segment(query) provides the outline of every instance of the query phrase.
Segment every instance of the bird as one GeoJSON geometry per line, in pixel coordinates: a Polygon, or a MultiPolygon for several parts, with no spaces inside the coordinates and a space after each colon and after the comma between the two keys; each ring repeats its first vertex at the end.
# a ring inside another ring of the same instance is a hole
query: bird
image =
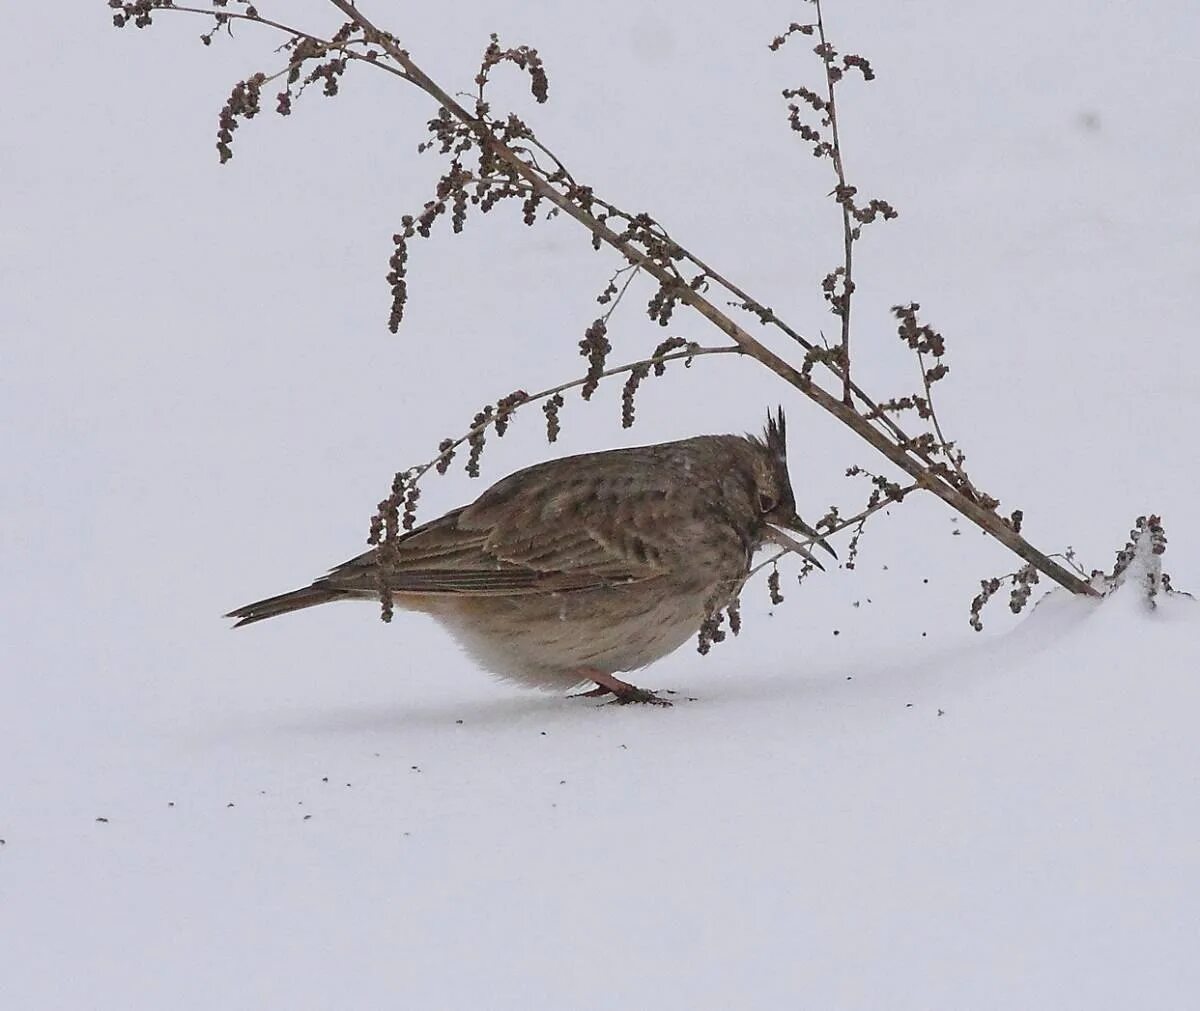
{"type": "Polygon", "coordinates": [[[769,544],[781,545],[823,568],[806,546],[817,543],[836,558],[828,542],[798,516],[788,469],[785,418],[782,408],[769,415],[762,435],[701,435],[677,441],[570,456],[539,463],[501,479],[472,502],[399,536],[386,563],[378,546],[335,567],[308,586],[245,605],[226,614],[240,627],[331,601],[392,599],[398,608],[427,613],[445,626],[480,667],[496,676],[532,688],[564,692],[594,684],[581,695],[613,698],[611,702],[668,705],[670,701],[617,676],[641,669],[681,647],[715,614],[734,602],[750,574],[755,552],[769,544]]]}

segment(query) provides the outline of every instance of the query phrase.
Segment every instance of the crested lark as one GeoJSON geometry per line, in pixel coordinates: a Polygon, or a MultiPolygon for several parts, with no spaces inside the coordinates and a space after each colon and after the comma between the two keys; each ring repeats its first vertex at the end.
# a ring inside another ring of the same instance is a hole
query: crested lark
{"type": "Polygon", "coordinates": [[[763,437],[701,436],[657,445],[572,456],[535,465],[499,481],[471,503],[403,535],[395,544],[397,562],[381,574],[377,548],[353,558],[305,588],[249,604],[228,614],[243,625],[338,599],[379,600],[381,577],[399,606],[428,613],[444,624],[483,668],[503,678],[548,690],[564,690],[594,681],[593,695],[613,694],[618,702],[666,702],[615,675],[637,670],[670,653],[696,634],[707,616],[733,601],[749,574],[754,553],[766,543],[784,544],[817,561],[779,528],[795,530],[834,552],[797,514],[786,462],[785,424],[782,410],[769,420],[763,437]]]}

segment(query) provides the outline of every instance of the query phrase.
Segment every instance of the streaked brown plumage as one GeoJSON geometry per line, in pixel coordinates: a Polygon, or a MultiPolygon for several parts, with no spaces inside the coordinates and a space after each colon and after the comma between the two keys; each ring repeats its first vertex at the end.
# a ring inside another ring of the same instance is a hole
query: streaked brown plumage
{"type": "MultiPolygon", "coordinates": [[[[594,680],[597,694],[612,692],[619,701],[663,701],[614,675],[646,666],[694,637],[710,611],[732,602],[747,577],[755,551],[769,541],[794,544],[777,526],[816,536],[797,516],[787,468],[783,411],[770,418],[764,437],[702,436],[675,442],[561,458],[527,468],[499,481],[474,501],[404,535],[396,544],[397,562],[386,578],[397,606],[428,613],[443,623],[486,671],[536,688],[565,690],[594,680]]],[[[241,607],[230,613],[239,626],[338,599],[379,599],[378,550],[374,549],[338,566],[308,587],[241,607]]]]}

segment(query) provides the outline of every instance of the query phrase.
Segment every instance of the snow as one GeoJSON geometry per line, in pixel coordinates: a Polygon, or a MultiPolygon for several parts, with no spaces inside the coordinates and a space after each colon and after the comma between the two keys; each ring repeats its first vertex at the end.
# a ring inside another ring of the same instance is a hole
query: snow
{"type": "MultiPolygon", "coordinates": [[[[33,45],[9,53],[0,252],[0,428],[6,435],[0,498],[0,996],[10,1008],[642,1007],[1116,1009],[1200,1004],[1197,936],[1200,611],[1182,597],[1147,612],[1132,583],[1101,604],[1051,594],[1017,619],[998,596],[975,634],[966,621],[977,583],[1018,563],[934,499],[916,497],[867,525],[857,569],[783,580],[784,603],[772,609],[761,583],[743,597],[744,632],[701,658],[689,646],[644,673],[642,684],[680,692],[672,710],[599,707],[490,682],[428,618],[403,613],[385,627],[366,605],[330,606],[233,633],[217,615],[247,599],[297,586],[360,549],[370,512],[396,469],[426,458],[486,402],[578,373],[577,343],[613,266],[561,219],[525,229],[511,208],[413,246],[410,312],[398,337],[386,334],[388,243],[400,215],[423,204],[438,167],[411,152],[431,111],[416,95],[350,72],[336,101],[306,94],[288,122],[266,114],[238,130],[231,165],[215,164],[215,113],[275,42],[246,31],[202,49],[199,21],[161,16],[150,31],[116,33],[99,1],[65,25],[31,4],[9,12],[10,37],[54,40],[55,61],[33,45]]],[[[1024,514],[1030,540],[1107,568],[1137,514],[1160,511],[1170,543],[1163,564],[1184,590],[1200,586],[1197,458],[1200,290],[1196,39],[1200,10],[1179,0],[1138,11],[1069,0],[1023,20],[1006,8],[935,1],[886,6],[829,0],[833,38],[870,58],[880,80],[844,93],[846,164],[860,191],[895,203],[901,220],[872,226],[856,254],[859,382],[884,396],[909,392],[920,379],[886,315],[889,305],[915,300],[948,341],[951,374],[938,388],[942,422],[966,447],[973,478],[1024,514]]],[[[841,245],[827,177],[789,132],[779,89],[814,80],[802,46],[765,50],[796,9],[617,1],[585,32],[570,5],[469,3],[377,12],[435,76],[465,87],[489,31],[540,47],[550,78],[550,104],[531,110],[525,80],[497,71],[497,89],[599,191],[656,214],[689,245],[806,332],[835,330],[818,290],[841,245]]],[[[716,357],[644,383],[634,429],[619,430],[619,383],[587,405],[568,397],[558,453],[760,427],[767,405],[786,404],[799,509],[811,522],[833,501],[858,509],[867,495],[843,470],[881,461],[752,364],[716,357]]],[[[483,483],[547,455],[536,411],[483,454],[483,483]]],[[[616,361],[642,354],[666,335],[630,302],[612,320],[616,361]]],[[[422,517],[464,502],[484,487],[455,470],[425,487],[422,517]]],[[[680,310],[668,332],[709,343],[715,335],[680,310]]],[[[321,3],[305,0],[294,17],[328,25],[321,3]]]]}

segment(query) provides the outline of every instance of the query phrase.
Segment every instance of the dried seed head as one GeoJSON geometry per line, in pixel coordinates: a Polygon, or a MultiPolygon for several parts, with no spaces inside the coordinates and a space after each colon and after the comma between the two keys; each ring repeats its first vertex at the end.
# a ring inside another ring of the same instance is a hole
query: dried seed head
{"type": "Polygon", "coordinates": [[[490,42],[483,55],[479,72],[475,78],[481,96],[487,85],[491,68],[503,62],[510,62],[520,69],[529,73],[531,92],[538,103],[546,103],[548,96],[548,81],[542,61],[536,49],[526,46],[502,49],[496,34],[492,34],[490,42]]]}
{"type": "Polygon", "coordinates": [[[772,568],[772,570],[768,577],[767,584],[770,596],[770,600],[773,605],[777,605],[783,602],[784,598],[780,590],[780,576],[777,566],[772,568]]]}
{"type": "Polygon", "coordinates": [[[970,626],[977,631],[981,631],[983,627],[981,617],[982,609],[994,594],[999,591],[1002,581],[998,578],[993,578],[981,581],[981,590],[972,601],[970,611],[970,626]]]}
{"type": "Polygon", "coordinates": [[[853,68],[858,70],[866,81],[870,81],[875,78],[875,74],[868,61],[864,58],[860,56],[852,54],[848,54],[842,57],[843,67],[847,70],[853,68]]]}
{"type": "MultiPolygon", "coordinates": [[[[679,336],[674,336],[666,339],[656,346],[652,354],[651,358],[660,358],[678,348],[687,347],[698,350],[699,346],[696,342],[691,342],[679,336]]],[[[659,361],[654,363],[653,370],[656,377],[662,377],[665,373],[667,362],[659,361]]]]}
{"type": "Polygon", "coordinates": [[[1032,592],[1032,586],[1038,582],[1040,576],[1035,566],[1031,563],[1023,567],[1011,577],[1012,589],[1010,596],[1010,610],[1015,614],[1020,613],[1026,605],[1032,592]]]}
{"type": "Polygon", "coordinates": [[[503,437],[508,429],[511,417],[518,406],[524,403],[529,399],[529,395],[523,390],[517,390],[500,399],[497,403],[495,417],[495,429],[498,437],[503,437]]]}
{"type": "Polygon", "coordinates": [[[438,446],[439,454],[435,466],[438,473],[442,476],[447,472],[455,454],[455,440],[451,438],[446,438],[441,441],[438,446]]]}
{"type": "Polygon", "coordinates": [[[486,430],[495,412],[491,405],[487,405],[475,415],[468,438],[469,454],[466,469],[468,476],[475,478],[479,476],[480,472],[479,464],[486,440],[486,430]]]}
{"type": "Polygon", "coordinates": [[[724,616],[721,610],[717,608],[715,601],[709,601],[706,617],[699,628],[697,651],[702,655],[707,655],[710,651],[713,644],[723,642],[726,638],[726,634],[721,627],[724,620],[724,616]]]}
{"type": "Polygon", "coordinates": [[[611,344],[607,338],[607,321],[603,318],[598,318],[587,328],[583,339],[579,342],[580,354],[588,359],[589,367],[585,383],[581,389],[582,399],[589,400],[597,388],[606,363],[607,357],[611,350],[611,344]]]}
{"type": "Polygon", "coordinates": [[[774,38],[769,45],[770,51],[778,51],[786,42],[792,34],[812,35],[814,30],[815,26],[811,24],[807,24],[791,23],[785,33],[774,38]]]}
{"type": "Polygon", "coordinates": [[[260,72],[243,81],[237,83],[220,112],[217,147],[222,165],[233,157],[232,147],[233,133],[239,126],[239,118],[249,120],[261,111],[261,87],[267,76],[260,72]]]}
{"type": "Polygon", "coordinates": [[[635,418],[635,406],[634,401],[639,385],[650,373],[650,365],[642,363],[632,368],[624,385],[622,396],[622,427],[627,429],[633,425],[635,418]]]}
{"type": "Polygon", "coordinates": [[[546,417],[547,431],[547,439],[550,444],[556,442],[560,429],[559,412],[564,405],[564,397],[560,394],[556,394],[543,402],[542,409],[546,417]]]}

